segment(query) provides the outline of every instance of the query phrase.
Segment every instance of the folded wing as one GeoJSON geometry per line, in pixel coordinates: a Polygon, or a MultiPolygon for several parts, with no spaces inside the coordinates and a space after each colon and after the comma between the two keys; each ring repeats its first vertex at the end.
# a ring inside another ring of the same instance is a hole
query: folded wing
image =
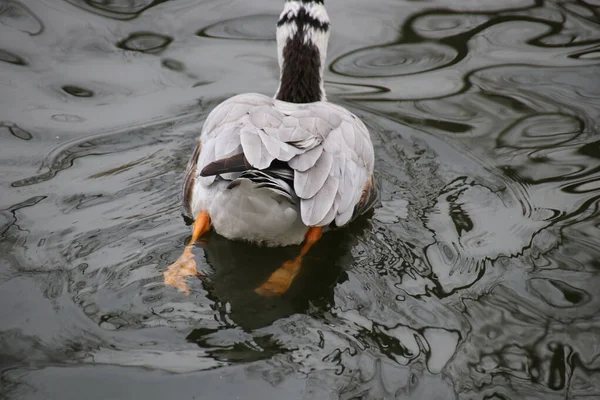
{"type": "MultiPolygon", "coordinates": [[[[366,211],[365,204],[371,206],[372,180],[374,158],[373,149],[367,128],[357,117],[341,107],[328,103],[293,104],[279,101],[257,94],[246,94],[231,98],[215,108],[206,121],[201,138],[202,150],[198,157],[198,174],[209,164],[217,160],[235,157],[241,153],[252,167],[259,170],[268,168],[276,160],[287,163],[294,171],[294,189],[301,202],[301,217],[306,226],[326,226],[333,222],[338,226],[345,225],[356,215],[366,211]]],[[[215,180],[215,175],[197,177],[203,185],[210,185],[215,180]]]]}

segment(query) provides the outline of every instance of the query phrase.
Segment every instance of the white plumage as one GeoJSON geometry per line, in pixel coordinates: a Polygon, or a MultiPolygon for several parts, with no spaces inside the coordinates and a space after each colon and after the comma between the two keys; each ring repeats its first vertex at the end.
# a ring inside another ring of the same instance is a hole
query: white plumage
{"type": "Polygon", "coordinates": [[[367,128],[357,117],[343,108],[327,102],[296,104],[276,100],[260,94],[242,94],[224,101],[209,114],[200,137],[197,158],[189,161],[197,167],[188,169],[186,180],[196,181],[189,205],[189,213],[193,216],[204,210],[208,211],[216,231],[225,237],[252,241],[272,245],[296,244],[301,243],[308,226],[326,226],[334,222],[336,226],[343,226],[349,222],[373,173],[374,153],[367,128]],[[267,188],[258,188],[250,180],[240,177],[240,173],[231,173],[219,178],[214,176],[202,177],[199,173],[210,163],[242,153],[254,169],[265,170],[276,160],[286,162],[293,171],[293,196],[286,196],[267,188]],[[245,180],[242,184],[227,188],[236,179],[245,180]]]}

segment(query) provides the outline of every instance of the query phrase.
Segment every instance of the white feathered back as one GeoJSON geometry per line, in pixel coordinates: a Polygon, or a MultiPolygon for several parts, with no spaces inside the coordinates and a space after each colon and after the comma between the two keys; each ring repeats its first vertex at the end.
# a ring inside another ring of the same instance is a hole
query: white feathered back
{"type": "MultiPolygon", "coordinates": [[[[334,221],[337,226],[343,226],[352,218],[355,206],[360,202],[363,189],[373,174],[374,154],[368,130],[358,118],[344,108],[325,102],[298,104],[279,101],[260,94],[243,94],[228,99],[215,108],[208,116],[201,135],[202,151],[198,158],[198,172],[210,163],[243,152],[249,163],[256,169],[265,169],[275,160],[287,162],[294,171],[294,189],[300,200],[302,222],[308,226],[325,226],[334,221]]],[[[216,177],[196,177],[205,188],[212,185],[216,177]]]]}

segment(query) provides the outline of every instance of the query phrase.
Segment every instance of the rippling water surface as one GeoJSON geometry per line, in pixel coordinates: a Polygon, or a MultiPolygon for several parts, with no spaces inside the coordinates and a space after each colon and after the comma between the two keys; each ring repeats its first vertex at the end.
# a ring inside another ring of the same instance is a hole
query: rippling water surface
{"type": "Polygon", "coordinates": [[[375,144],[381,201],[371,218],[329,234],[310,253],[304,270],[285,297],[261,299],[252,290],[297,249],[260,249],[211,235],[194,250],[204,280],[190,280],[190,297],[162,285],[162,272],[179,254],[190,232],[180,217],[179,188],[192,145],[209,110],[230,95],[249,91],[273,94],[279,75],[274,42],[275,22],[284,1],[153,0],[0,0],[0,396],[9,399],[239,399],[585,399],[600,398],[600,1],[473,0],[391,1],[329,0],[327,4],[333,27],[326,77],[330,100],[348,107],[368,124],[375,144]]]}

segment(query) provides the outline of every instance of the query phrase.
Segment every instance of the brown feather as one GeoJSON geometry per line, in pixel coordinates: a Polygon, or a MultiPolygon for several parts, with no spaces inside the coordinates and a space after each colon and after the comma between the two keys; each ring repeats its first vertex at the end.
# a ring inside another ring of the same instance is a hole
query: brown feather
{"type": "Polygon", "coordinates": [[[182,188],[182,203],[184,210],[184,218],[187,217],[193,219],[194,217],[191,212],[191,208],[193,192],[193,189],[196,183],[197,171],[197,167],[198,159],[201,153],[202,145],[199,140],[196,145],[192,156],[189,161],[187,165],[182,188]]]}
{"type": "Polygon", "coordinates": [[[200,173],[200,176],[204,177],[233,172],[240,172],[245,171],[252,168],[250,164],[243,153],[240,153],[230,157],[217,160],[210,163],[204,167],[200,173]]]}
{"type": "Polygon", "coordinates": [[[373,175],[371,175],[363,187],[361,197],[358,203],[356,204],[351,221],[372,209],[379,198],[379,190],[373,175]]]}

